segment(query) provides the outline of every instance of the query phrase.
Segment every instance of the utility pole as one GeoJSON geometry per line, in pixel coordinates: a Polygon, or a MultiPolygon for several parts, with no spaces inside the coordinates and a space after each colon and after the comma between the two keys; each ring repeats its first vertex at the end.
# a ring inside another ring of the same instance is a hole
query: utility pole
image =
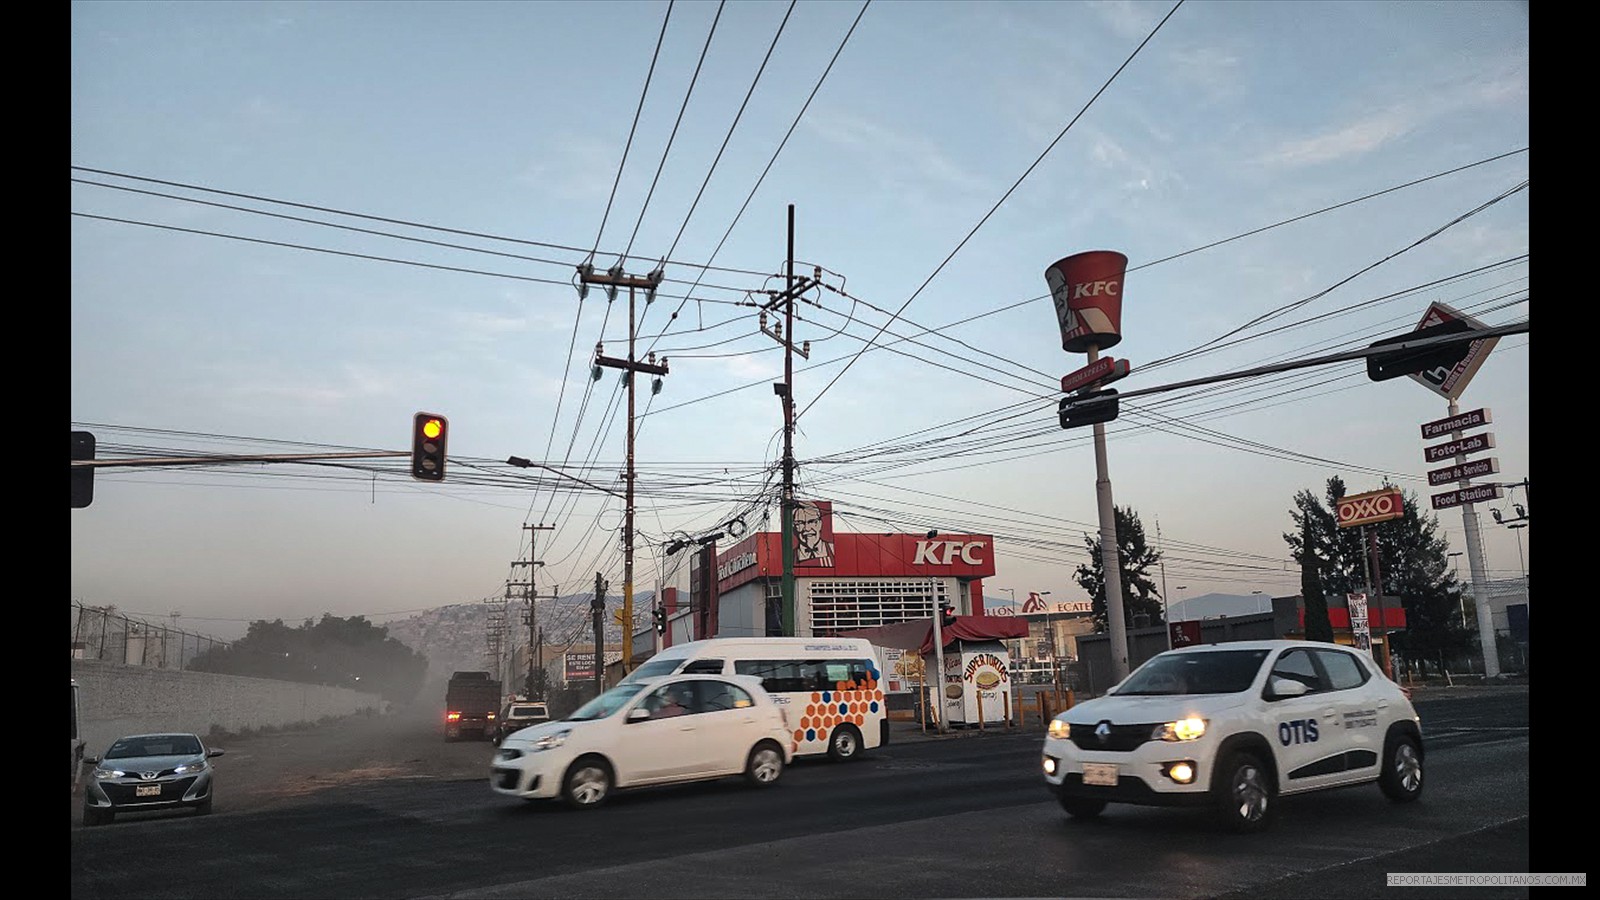
{"type": "Polygon", "coordinates": [[[624,552],[624,585],[622,651],[622,667],[624,674],[629,670],[632,659],[632,647],[635,491],[635,372],[645,372],[657,376],[652,387],[652,393],[659,391],[662,377],[669,373],[665,356],[658,365],[652,351],[644,364],[635,359],[636,330],[635,289],[645,289],[647,305],[653,301],[657,287],[664,274],[660,267],[643,277],[624,275],[619,264],[612,269],[598,275],[588,264],[578,267],[582,285],[597,284],[606,286],[609,297],[614,297],[617,287],[627,287],[629,299],[629,332],[627,360],[609,358],[601,355],[601,345],[597,344],[595,361],[598,366],[623,369],[626,382],[628,415],[626,441],[624,552]]]}
{"type": "Polygon", "coordinates": [[[794,486],[795,461],[793,451],[794,411],[793,388],[793,355],[798,352],[802,358],[809,359],[809,340],[797,349],[792,342],[795,298],[820,283],[820,267],[815,270],[815,277],[809,280],[802,278],[797,284],[794,274],[794,204],[788,204],[786,287],[763,306],[759,322],[760,330],[783,345],[785,350],[784,381],[774,385],[774,392],[780,399],[784,417],[781,510],[781,532],[783,569],[782,582],[782,629],[785,636],[796,635],[795,594],[795,560],[793,514],[795,505],[794,486]],[[784,323],[768,330],[765,315],[779,304],[783,306],[784,323]]]}
{"type": "MultiPolygon", "coordinates": [[[[542,647],[537,639],[539,633],[536,604],[540,598],[535,585],[535,567],[545,565],[542,560],[537,559],[536,544],[538,531],[554,531],[554,526],[528,525],[521,526],[529,532],[530,548],[530,559],[526,561],[515,561],[512,566],[526,565],[530,567],[529,579],[526,584],[528,607],[524,622],[528,627],[529,645],[528,671],[525,693],[534,699],[545,700],[544,677],[536,678],[535,671],[543,669],[542,647]]],[[[553,598],[557,595],[553,593],[548,598],[553,598]]]]}
{"type": "Polygon", "coordinates": [[[604,630],[603,615],[605,593],[608,587],[601,574],[596,572],[595,589],[591,605],[594,639],[594,662],[596,669],[597,696],[604,691],[604,630]]]}

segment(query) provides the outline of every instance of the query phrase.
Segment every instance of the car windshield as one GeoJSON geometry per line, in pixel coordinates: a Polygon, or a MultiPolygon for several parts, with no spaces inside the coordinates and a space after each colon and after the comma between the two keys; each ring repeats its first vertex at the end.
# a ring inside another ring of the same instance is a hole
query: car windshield
{"type": "Polygon", "coordinates": [[[643,683],[623,683],[609,690],[579,707],[568,719],[576,721],[591,720],[604,718],[613,714],[646,687],[643,683]]]}
{"type": "Polygon", "coordinates": [[[1264,649],[1165,653],[1149,660],[1110,693],[1119,696],[1147,696],[1239,693],[1249,689],[1268,654],[1264,649]]]}
{"type": "Polygon", "coordinates": [[[632,673],[622,680],[621,684],[635,683],[644,680],[674,673],[679,665],[683,662],[683,658],[672,658],[662,659],[658,658],[644,663],[632,673]]]}
{"type": "Polygon", "coordinates": [[[158,737],[128,738],[116,740],[105,755],[107,759],[161,756],[192,755],[201,753],[200,743],[197,738],[190,736],[156,736],[158,737]]]}

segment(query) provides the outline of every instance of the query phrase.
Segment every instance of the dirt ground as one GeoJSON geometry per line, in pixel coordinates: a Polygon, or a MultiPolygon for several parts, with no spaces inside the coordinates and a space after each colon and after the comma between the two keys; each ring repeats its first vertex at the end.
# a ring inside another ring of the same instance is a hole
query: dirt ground
{"type": "MultiPolygon", "coordinates": [[[[437,709],[401,709],[386,715],[358,715],[326,723],[285,730],[244,735],[218,735],[207,738],[208,745],[226,751],[213,760],[216,782],[215,809],[220,812],[252,809],[304,795],[331,786],[382,778],[487,779],[494,746],[490,741],[445,741],[437,709]]],[[[73,823],[81,822],[82,784],[73,790],[73,823]]]]}

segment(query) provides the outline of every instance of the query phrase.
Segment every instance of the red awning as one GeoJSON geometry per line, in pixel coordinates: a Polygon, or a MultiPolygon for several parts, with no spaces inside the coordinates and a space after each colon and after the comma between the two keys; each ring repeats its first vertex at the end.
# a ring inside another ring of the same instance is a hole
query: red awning
{"type": "MultiPolygon", "coordinates": [[[[1027,637],[1029,633],[1028,621],[1020,617],[988,616],[955,616],[953,624],[941,628],[941,636],[946,648],[956,641],[993,641],[1027,637]]],[[[931,621],[918,651],[921,656],[934,651],[933,629],[931,621]]]]}

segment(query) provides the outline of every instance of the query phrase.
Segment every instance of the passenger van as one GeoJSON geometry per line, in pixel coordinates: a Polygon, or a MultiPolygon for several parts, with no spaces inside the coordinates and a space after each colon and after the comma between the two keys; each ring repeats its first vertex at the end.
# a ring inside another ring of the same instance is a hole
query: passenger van
{"type": "Polygon", "coordinates": [[[825,754],[837,762],[857,758],[863,751],[888,744],[889,730],[882,679],[882,667],[870,642],[864,639],[765,637],[707,639],[664,648],[623,679],[623,683],[675,674],[754,675],[785,712],[794,756],[825,754]]]}

